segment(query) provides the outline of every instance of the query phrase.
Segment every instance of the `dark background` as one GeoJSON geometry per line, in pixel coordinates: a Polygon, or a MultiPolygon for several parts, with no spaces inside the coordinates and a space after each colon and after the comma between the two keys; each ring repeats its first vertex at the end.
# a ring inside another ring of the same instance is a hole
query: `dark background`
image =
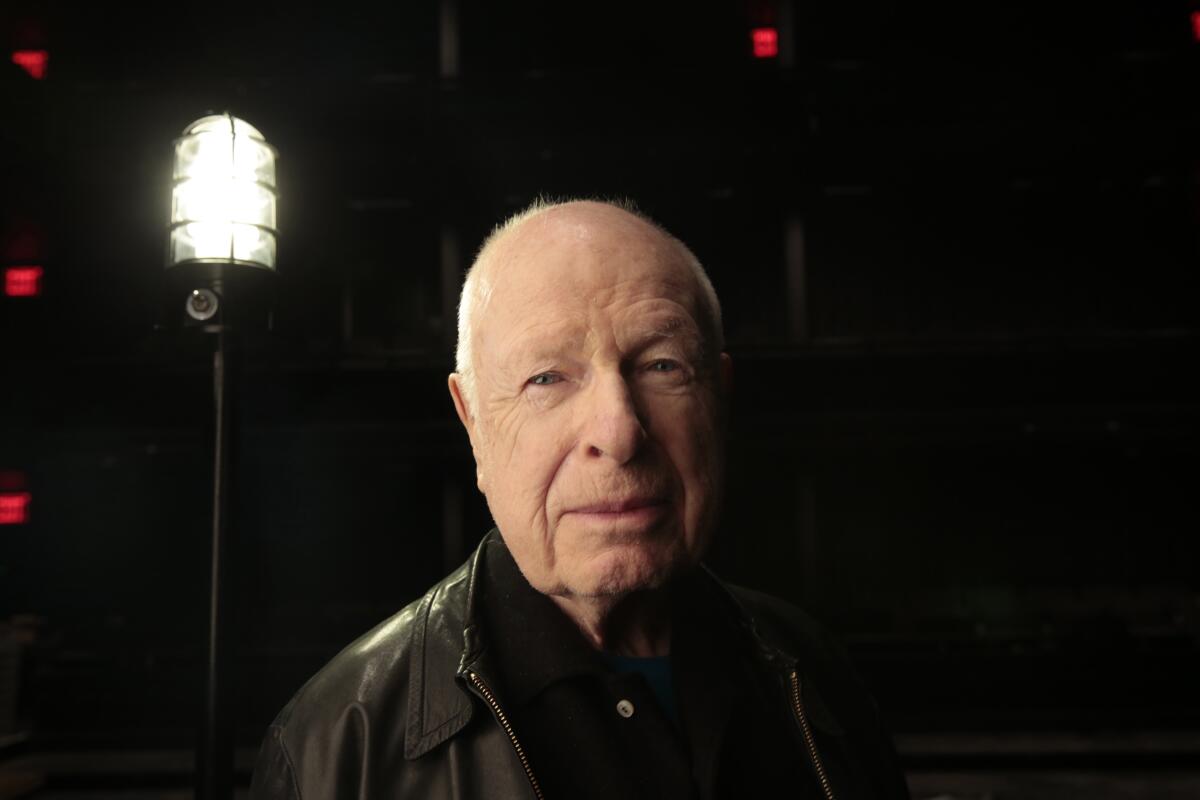
{"type": "MultiPolygon", "coordinates": [[[[419,2],[303,9],[283,3],[178,5],[5,2],[0,27],[10,49],[43,48],[51,54],[45,81],[0,64],[0,205],[7,262],[45,265],[40,298],[0,298],[0,469],[21,474],[33,498],[29,524],[0,527],[0,616],[23,645],[16,708],[0,718],[30,749],[191,747],[200,713],[206,620],[211,483],[209,336],[180,326],[183,301],[162,283],[173,139],[196,117],[227,110],[252,122],[279,151],[281,245],[273,330],[249,333],[241,369],[232,601],[239,744],[253,748],[269,720],[311,673],[352,638],[406,604],[463,558],[490,524],[447,393],[458,281],[489,227],[540,195],[628,196],[694,248],[721,295],[737,380],[727,512],[712,564],[721,575],[802,603],[846,641],[898,734],[1172,735],[1200,729],[1200,603],[1197,250],[1200,216],[1197,44],[1188,2],[913,4],[877,0],[689,4],[419,2]],[[780,55],[754,59],[749,31],[764,25],[779,29],[780,55]]],[[[1184,756],[1117,749],[1116,755],[1173,767],[1184,756]]],[[[914,769],[940,757],[901,748],[914,769]]]]}

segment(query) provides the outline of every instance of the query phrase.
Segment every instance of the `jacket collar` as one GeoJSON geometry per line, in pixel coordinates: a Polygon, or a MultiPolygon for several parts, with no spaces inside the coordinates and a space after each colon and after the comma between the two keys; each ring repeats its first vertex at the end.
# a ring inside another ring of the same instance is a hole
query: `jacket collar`
{"type": "Polygon", "coordinates": [[[760,659],[784,679],[789,680],[792,672],[796,672],[800,679],[802,696],[807,714],[814,725],[835,736],[843,736],[845,732],[811,680],[807,680],[801,660],[797,655],[770,641],[760,632],[754,616],[724,582],[719,579],[706,565],[701,564],[697,570],[722,599],[756,648],[760,659]]]}
{"type": "MultiPolygon", "coordinates": [[[[467,562],[437,585],[418,602],[405,741],[405,758],[416,759],[458,733],[469,723],[476,708],[467,685],[467,672],[475,672],[486,682],[495,685],[495,674],[483,644],[479,603],[487,546],[500,534],[493,528],[484,538],[467,562]]],[[[721,581],[702,564],[699,574],[722,597],[757,647],[765,663],[782,674],[799,668],[796,657],[767,642],[758,632],[753,617],[721,581]]],[[[807,709],[814,724],[837,736],[843,730],[809,681],[801,686],[807,709]]]]}
{"type": "Polygon", "coordinates": [[[470,721],[475,707],[464,685],[465,674],[483,650],[475,610],[485,549],[482,543],[468,561],[437,585],[418,602],[415,626],[404,755],[408,759],[416,759],[461,731],[470,721]]]}

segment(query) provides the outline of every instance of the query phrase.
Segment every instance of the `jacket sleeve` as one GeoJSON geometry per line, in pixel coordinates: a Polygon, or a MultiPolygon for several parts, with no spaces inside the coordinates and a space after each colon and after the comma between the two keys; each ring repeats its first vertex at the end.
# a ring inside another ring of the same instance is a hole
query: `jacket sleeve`
{"type": "Polygon", "coordinates": [[[282,739],[282,729],[274,724],[268,731],[261,746],[254,768],[251,782],[250,795],[251,800],[301,800],[300,792],[295,779],[293,767],[282,739]]]}

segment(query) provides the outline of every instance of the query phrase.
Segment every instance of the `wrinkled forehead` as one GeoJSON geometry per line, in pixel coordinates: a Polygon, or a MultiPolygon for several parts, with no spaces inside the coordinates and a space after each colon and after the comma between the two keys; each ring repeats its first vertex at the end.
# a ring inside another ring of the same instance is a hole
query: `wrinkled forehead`
{"type": "Polygon", "coordinates": [[[575,308],[582,314],[588,307],[605,306],[618,311],[626,304],[650,304],[659,299],[681,308],[702,331],[700,288],[687,256],[679,244],[651,226],[619,209],[604,209],[602,213],[556,214],[554,209],[527,221],[495,242],[480,264],[482,295],[475,322],[477,334],[487,337],[488,327],[504,329],[541,310],[575,308]]]}

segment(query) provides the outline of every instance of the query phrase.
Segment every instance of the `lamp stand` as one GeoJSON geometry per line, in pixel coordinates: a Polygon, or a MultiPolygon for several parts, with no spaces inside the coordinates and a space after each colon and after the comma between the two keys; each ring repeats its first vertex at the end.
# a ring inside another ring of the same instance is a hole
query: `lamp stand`
{"type": "MultiPolygon", "coordinates": [[[[233,746],[229,675],[228,599],[230,560],[230,544],[231,446],[234,417],[234,384],[236,377],[233,334],[225,323],[205,326],[204,331],[215,335],[212,368],[214,408],[214,455],[209,621],[202,734],[197,761],[197,798],[204,800],[231,800],[233,787],[233,746]]],[[[221,280],[215,280],[212,289],[223,304],[221,280]]]]}

